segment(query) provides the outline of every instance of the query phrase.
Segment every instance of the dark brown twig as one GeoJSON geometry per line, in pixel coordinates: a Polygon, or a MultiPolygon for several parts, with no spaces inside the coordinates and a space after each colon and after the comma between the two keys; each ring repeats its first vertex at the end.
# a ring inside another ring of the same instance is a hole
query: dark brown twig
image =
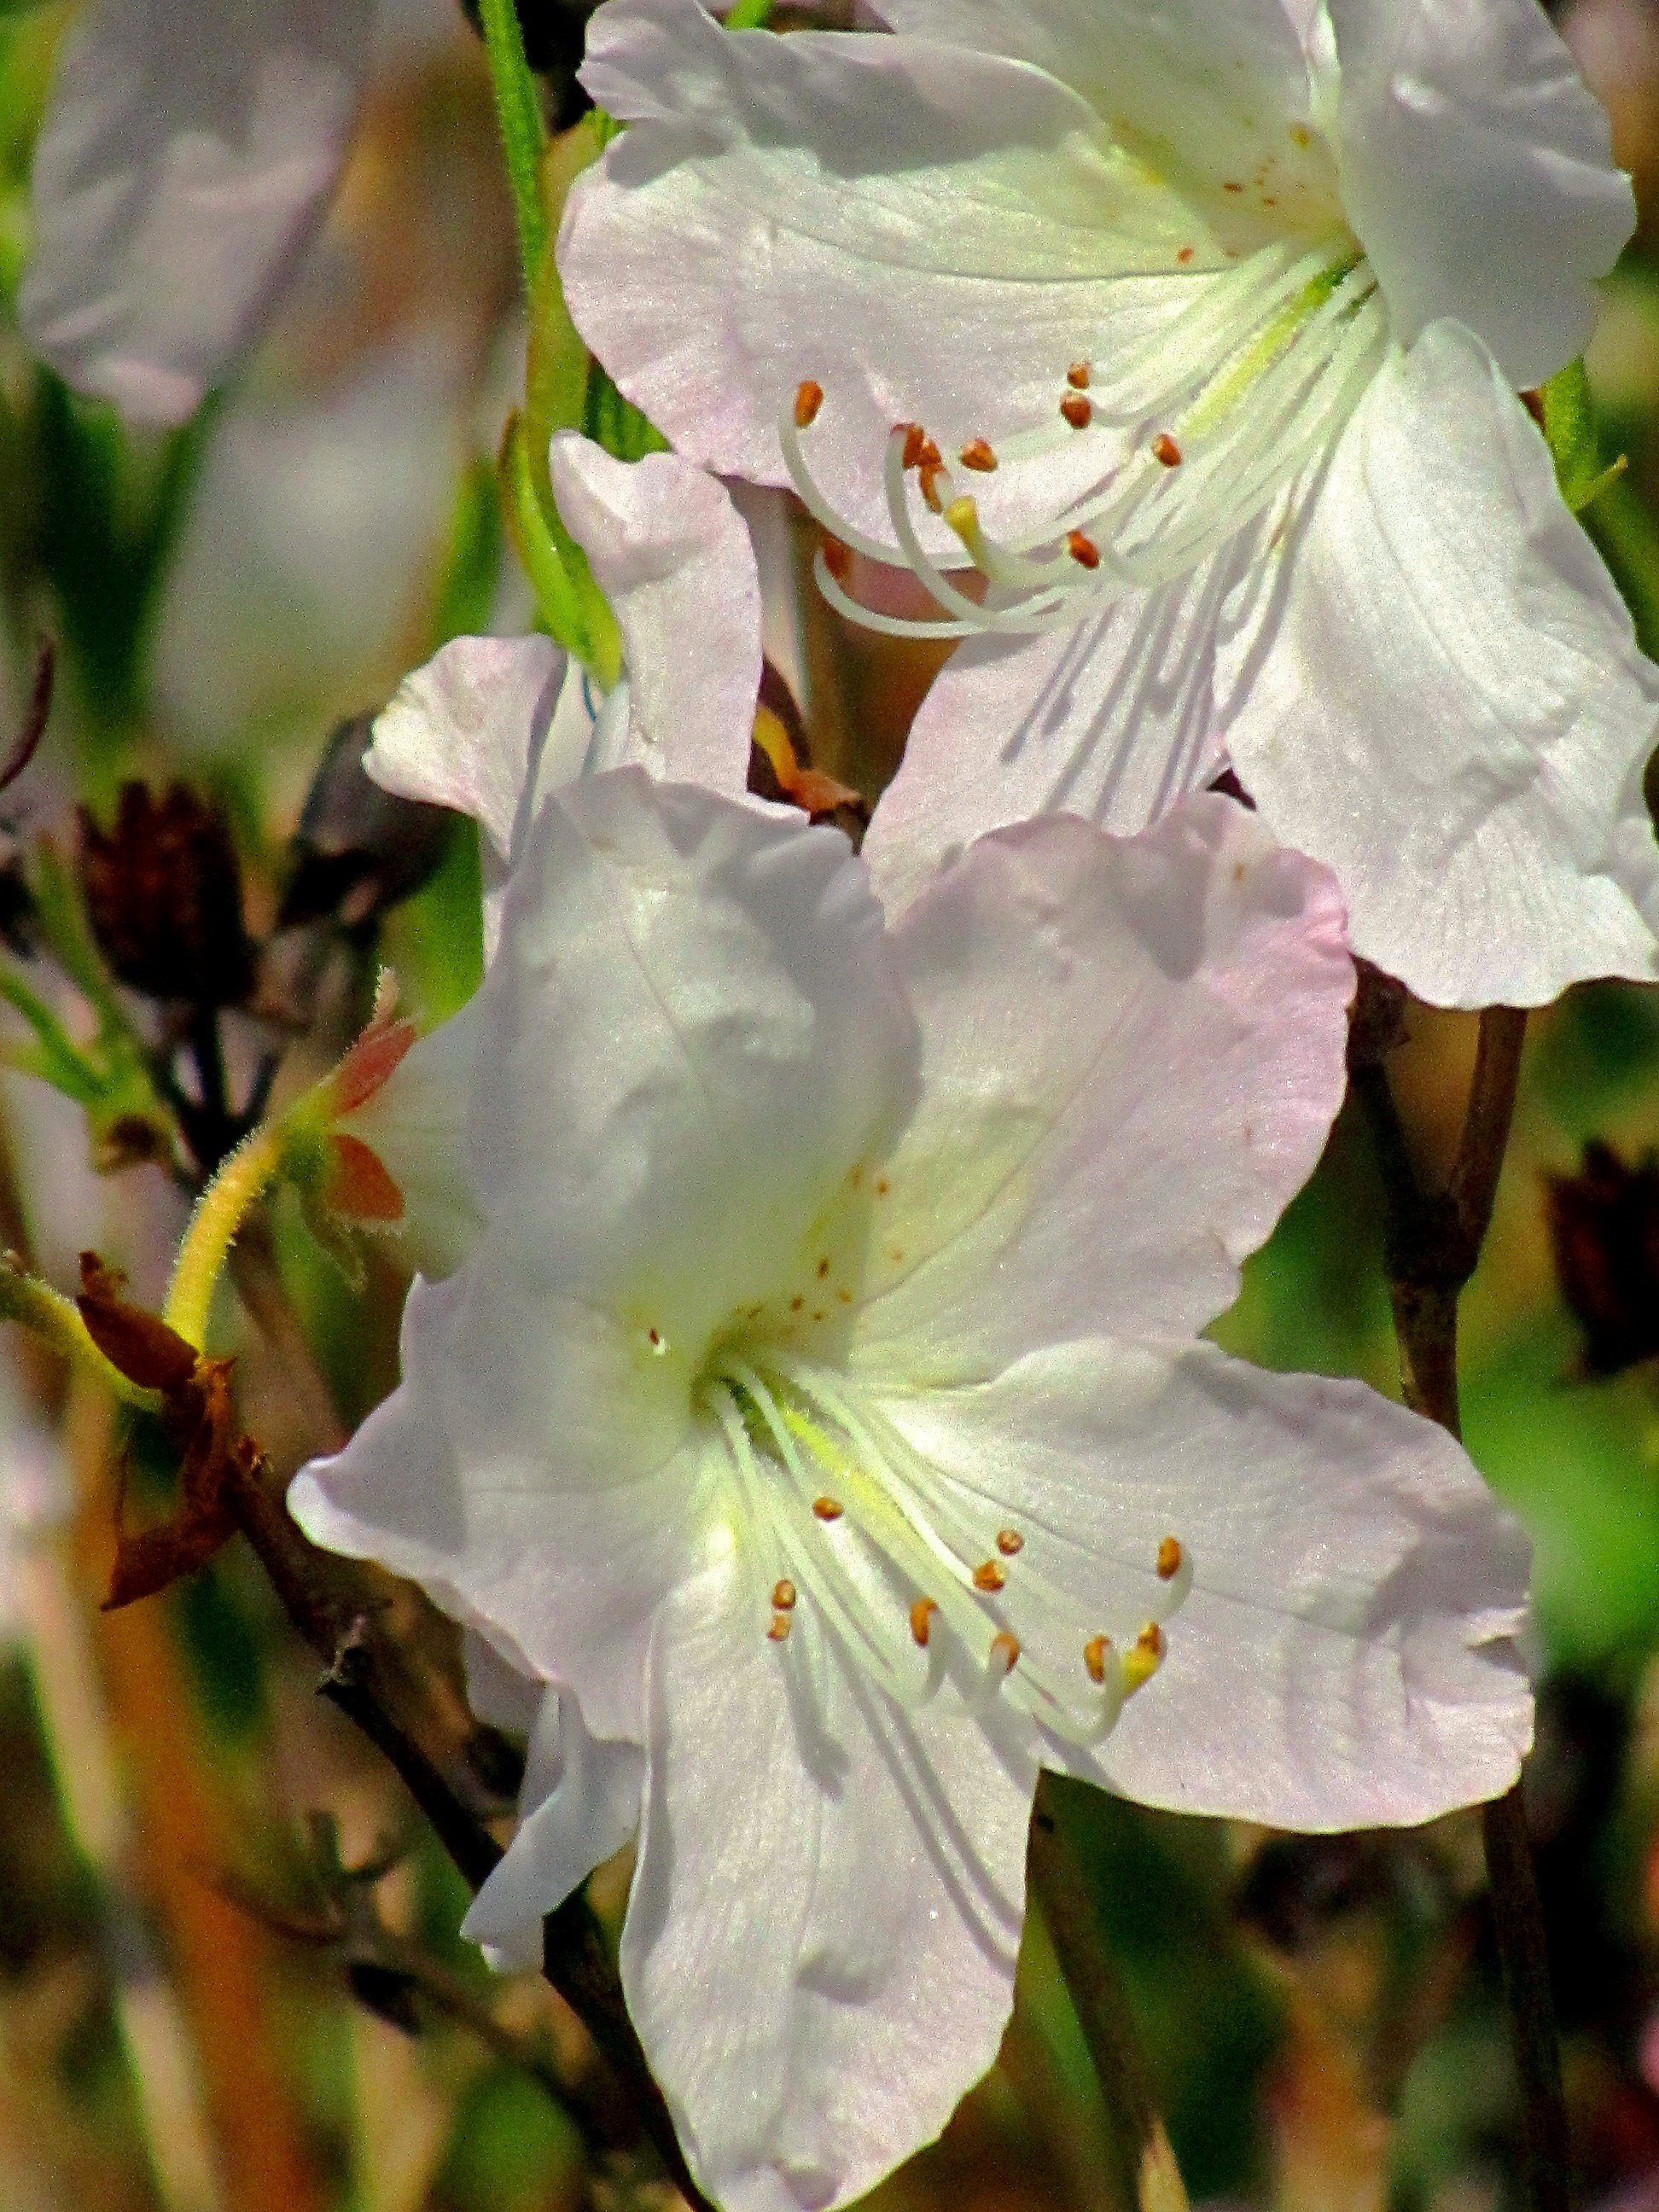
{"type": "MultiPolygon", "coordinates": [[[[1526,1019],[1522,1011],[1498,1007],[1483,1012],[1471,1091],[1453,1169],[1443,1191],[1425,1191],[1414,1169],[1386,1070],[1380,1060],[1368,1060],[1353,1070],[1354,1087],[1368,1115],[1387,1204],[1387,1263],[1406,1396],[1413,1407],[1461,1437],[1457,1360],[1458,1299],[1477,1262],[1489,1226],[1515,1107],[1526,1019]]],[[[1483,1808],[1483,1831],[1492,1911],[1510,2019],[1512,2047],[1520,2082],[1526,2196],[1531,2212],[1567,2212],[1570,2149],[1544,1923],[1532,1858],[1522,1784],[1483,1808]]]]}
{"type": "Polygon", "coordinates": [[[1133,2018],[1099,1928],[1064,1828],[1064,1801],[1072,1784],[1049,1772],[1040,1779],[1029,1845],[1028,1875],[1030,1889],[1042,1913],[1107,2109],[1117,2166],[1112,2197],[1129,2212],[1186,2212],[1185,2191],[1153,2090],[1133,2018]]]}

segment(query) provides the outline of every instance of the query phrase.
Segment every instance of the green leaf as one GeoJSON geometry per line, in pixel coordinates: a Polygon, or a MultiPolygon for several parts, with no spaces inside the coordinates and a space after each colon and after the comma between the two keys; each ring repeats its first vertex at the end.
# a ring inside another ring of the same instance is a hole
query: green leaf
{"type": "Polygon", "coordinates": [[[529,66],[514,0],[481,0],[481,15],[501,136],[516,213],[521,261],[527,295],[534,293],[539,271],[547,258],[550,228],[541,188],[541,163],[547,140],[538,89],[529,66]]]}

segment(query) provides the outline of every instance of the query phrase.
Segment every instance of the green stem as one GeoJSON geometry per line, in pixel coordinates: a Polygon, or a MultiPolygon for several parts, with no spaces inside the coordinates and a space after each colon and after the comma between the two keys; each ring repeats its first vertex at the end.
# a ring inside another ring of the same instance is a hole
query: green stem
{"type": "Polygon", "coordinates": [[[120,1401],[137,1409],[154,1413],[161,1408],[160,1394],[137,1386],[109,1361],[94,1343],[76,1304],[41,1279],[25,1272],[12,1258],[0,1261],[0,1318],[18,1322],[87,1371],[120,1401]]]}
{"type": "Polygon", "coordinates": [[[502,146],[515,209],[521,262],[527,295],[532,293],[549,246],[549,223],[542,197],[540,169],[547,137],[538,94],[528,62],[514,0],[481,0],[481,15],[502,146]]]}
{"type": "Polygon", "coordinates": [[[1063,1828],[1065,1796],[1072,1785],[1047,1772],[1041,1778],[1030,1838],[1028,1870],[1030,1887],[1046,1925],[1094,2068],[1119,2160],[1113,2197],[1132,2212],[1188,2212],[1186,2191],[1156,2099],[1133,2016],[1063,1828]]]}
{"type": "Polygon", "coordinates": [[[161,1317],[197,1351],[204,1349],[212,1297],[234,1242],[249,1211],[275,1180],[283,1165],[286,1139],[284,1125],[279,1121],[258,1129],[228,1154],[198,1200],[180,1249],[161,1317]]]}

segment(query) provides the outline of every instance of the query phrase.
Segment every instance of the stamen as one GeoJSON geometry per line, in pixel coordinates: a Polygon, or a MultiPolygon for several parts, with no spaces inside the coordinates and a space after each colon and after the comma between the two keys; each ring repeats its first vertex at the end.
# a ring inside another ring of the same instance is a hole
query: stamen
{"type": "Polygon", "coordinates": [[[812,1510],[817,1520],[826,1523],[831,1523],[842,1518],[845,1509],[837,1500],[826,1495],[821,1495],[813,1501],[812,1510]]]}
{"type": "Polygon", "coordinates": [[[791,1626],[791,1617],[788,1613],[781,1611],[775,1613],[767,1632],[769,1640],[781,1644],[789,1636],[791,1626]]]}
{"type": "Polygon", "coordinates": [[[1066,539],[1067,549],[1072,559],[1085,569],[1091,571],[1099,568],[1101,558],[1099,549],[1084,532],[1075,529],[1068,532],[1066,539]]]}
{"type": "Polygon", "coordinates": [[[1163,1539],[1159,1544],[1156,1563],[1158,1576],[1165,1582],[1171,1580],[1180,1570],[1183,1558],[1182,1547],[1178,1539],[1171,1535],[1163,1539]]]}
{"type": "Polygon", "coordinates": [[[1068,424],[1075,430],[1082,430],[1090,427],[1093,416],[1092,402],[1080,392],[1069,392],[1060,401],[1060,412],[1068,424]]]}
{"type": "Polygon", "coordinates": [[[997,457],[993,448],[983,437],[973,439],[961,449],[959,459],[964,467],[975,471],[988,473],[994,471],[998,465],[997,457]]]}
{"type": "Polygon", "coordinates": [[[1015,1557],[1024,1547],[1024,1539],[1018,1530],[1012,1528],[1006,1528],[998,1532],[996,1541],[998,1549],[1006,1557],[1015,1557]]]}
{"type": "Polygon", "coordinates": [[[972,1579],[975,1588],[982,1592],[994,1593],[1001,1590],[1006,1584],[1006,1577],[1004,1569],[994,1559],[987,1559],[975,1568],[972,1579]]]}
{"type": "Polygon", "coordinates": [[[1164,467],[1172,469],[1180,466],[1183,458],[1181,448],[1174,439],[1166,433],[1160,433],[1152,442],[1151,450],[1154,458],[1164,467]]]}
{"type": "Polygon", "coordinates": [[[1157,1624],[1150,1622],[1142,1630],[1131,1650],[1122,1659],[1122,1672],[1126,1694],[1132,1694],[1152,1677],[1162,1662],[1166,1648],[1164,1634],[1157,1624]]]}
{"type": "Polygon", "coordinates": [[[850,576],[852,567],[852,552],[842,541],[826,534],[821,548],[823,560],[829,571],[839,582],[845,584],[850,576]]]}
{"type": "Polygon", "coordinates": [[[802,380],[797,389],[794,403],[794,421],[798,429],[805,430],[815,422],[823,402],[824,394],[822,386],[815,380],[802,380]]]}
{"type": "Polygon", "coordinates": [[[780,1578],[775,1585],[772,1594],[772,1603],[776,1609],[781,1612],[793,1611],[798,1601],[798,1594],[795,1584],[787,1578],[780,1578]]]}
{"type": "Polygon", "coordinates": [[[1022,1647],[1018,1638],[1009,1631],[1002,1631],[993,1638],[990,1647],[990,1658],[994,1669],[1000,1663],[1004,1675],[1012,1673],[1021,1656],[1022,1647]]]}
{"type": "Polygon", "coordinates": [[[1068,368],[1066,380],[1073,389],[1080,392],[1088,390],[1091,383],[1091,368],[1087,361],[1080,361],[1073,363],[1068,368]]]}
{"type": "Polygon", "coordinates": [[[926,1648],[929,1644],[932,1619],[940,1612],[937,1601],[930,1597],[924,1596],[915,1599],[911,1607],[909,1615],[910,1633],[918,1647],[926,1648]]]}
{"type": "Polygon", "coordinates": [[[1110,1639],[1103,1634],[1097,1634],[1090,1639],[1084,1647],[1084,1657],[1086,1670],[1093,1682],[1100,1686],[1106,1681],[1108,1658],[1112,1648],[1110,1639]]]}

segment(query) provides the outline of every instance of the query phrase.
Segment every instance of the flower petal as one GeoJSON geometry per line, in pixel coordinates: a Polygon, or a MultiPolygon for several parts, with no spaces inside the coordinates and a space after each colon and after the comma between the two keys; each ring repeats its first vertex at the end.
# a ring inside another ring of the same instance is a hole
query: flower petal
{"type": "Polygon", "coordinates": [[[706,1332],[793,1281],[810,1225],[855,1162],[889,1144],[914,1097],[915,1031],[865,876],[842,834],[685,786],[656,785],[636,769],[581,780],[545,805],[508,893],[501,948],[479,994],[483,1034],[471,1130],[478,1200],[531,1279],[625,1313],[641,1340],[655,1328],[665,1359],[700,1358],[706,1332]]]}
{"type": "MultiPolygon", "coordinates": [[[[1203,222],[1121,149],[1079,95],[1025,64],[920,41],[860,34],[726,33],[692,0],[612,0],[592,19],[584,81],[604,107],[632,125],[573,191],[558,247],[572,316],[618,383],[692,459],[758,483],[784,483],[775,422],[802,380],[815,379],[830,396],[811,447],[835,500],[873,524],[880,509],[878,453],[896,417],[919,416],[952,445],[1007,423],[1053,417],[1069,364],[1102,335],[1175,310],[1166,285],[1123,284],[1132,271],[1170,269],[1183,245],[1206,243],[1203,222]]],[[[983,495],[993,520],[1009,484],[988,478],[983,495]]]]}
{"type": "Polygon", "coordinates": [[[610,1737],[639,1737],[643,1662],[653,1608],[682,1571],[704,1503],[684,1391],[621,1325],[591,1307],[544,1292],[528,1294],[485,1237],[463,1269],[438,1285],[417,1281],[404,1307],[401,1384],[366,1420],[341,1453],[302,1469],[289,1492],[289,1512],[315,1542],[410,1577],[525,1673],[571,1685],[592,1727],[610,1737]]]}
{"type": "Polygon", "coordinates": [[[404,680],[391,702],[378,716],[365,765],[376,781],[391,793],[465,812],[480,824],[498,870],[506,866],[520,832],[532,757],[538,758],[566,680],[567,657],[544,636],[464,636],[454,639],[404,680]]]}
{"type": "Polygon", "coordinates": [[[894,935],[923,1036],[922,1103],[877,1184],[872,1256],[853,1358],[866,1370],[913,1379],[986,1375],[1026,1350],[1083,1334],[1190,1333],[1236,1296],[1238,1261],[1262,1242],[1316,1161],[1345,1090],[1346,1006],[1353,985],[1335,885],[1322,869],[1275,846],[1261,823],[1230,799],[1204,796],[1135,841],[1113,840],[1073,817],[1050,816],[980,842],[907,912],[894,935]]]}
{"type": "Polygon", "coordinates": [[[1389,300],[1396,334],[1407,345],[1437,318],[1454,317],[1475,331],[1494,353],[1512,387],[1540,384],[1583,349],[1595,319],[1593,281],[1608,272],[1636,223],[1631,183],[1613,165],[1608,118],[1584,84],[1569,51],[1536,0],[1329,0],[1340,70],[1340,169],[1348,215],[1389,300]]]}
{"type": "Polygon", "coordinates": [[[112,399],[132,421],[160,424],[185,421],[250,343],[331,193],[355,118],[374,19],[373,0],[228,0],[210,10],[182,0],[97,0],[69,46],[33,167],[34,251],[19,294],[19,315],[31,345],[76,388],[112,399]]]}
{"type": "Polygon", "coordinates": [[[462,1924],[461,1934],[483,1947],[492,1965],[501,1969],[538,1968],[542,1960],[543,1922],[597,1867],[623,1847],[638,1826],[645,1761],[637,1745],[592,1738],[571,1692],[551,1684],[544,1688],[527,1756],[519,1828],[501,1863],[480,1889],[462,1924]]]}
{"type": "Polygon", "coordinates": [[[1327,149],[1304,129],[1315,117],[1309,50],[1318,7],[1310,0],[879,0],[878,13],[897,33],[1029,61],[1079,92],[1189,195],[1210,200],[1229,183],[1235,186],[1234,216],[1267,198],[1276,223],[1323,228],[1340,217],[1334,169],[1327,149]]]}
{"type": "Polygon", "coordinates": [[[964,2091],[992,2064],[1009,2010],[1024,1906],[1024,1861],[1036,1763],[1012,1751],[1000,1759],[983,1730],[953,1705],[906,1717],[830,1659],[811,1686],[800,1674],[805,1643],[769,1644],[737,1572],[686,1585],[664,1615],[651,1664],[649,1769],[640,1858],[622,1943],[622,1972],[629,2008],[700,2185],[731,2212],[792,2212],[848,2201],[939,2130],[964,2091]]]}
{"type": "Polygon", "coordinates": [[[1353,947],[1432,1002],[1468,1006],[1544,1003],[1571,982],[1599,975],[1650,978],[1659,970],[1659,857],[1640,792],[1641,770],[1659,735],[1659,677],[1636,648],[1629,615],[1589,540],[1562,503],[1543,441],[1476,338],[1443,322],[1388,364],[1335,453],[1322,489],[1285,544],[1272,612],[1260,633],[1223,647],[1237,703],[1224,712],[1228,745],[1240,776],[1278,835],[1334,868],[1349,905],[1353,947]]]}
{"type": "Polygon", "coordinates": [[[386,1167],[402,1195],[404,1210],[398,1225],[416,1266],[430,1278],[447,1275],[465,1259],[483,1220],[468,1188],[467,1115],[479,1047],[476,997],[413,1046],[384,1084],[348,1118],[347,1131],[366,1143],[386,1167]]]}
{"type": "MultiPolygon", "coordinates": [[[[1176,1350],[1097,1341],[1035,1354],[980,1389],[894,1396],[886,1411],[916,1449],[1021,1527],[1027,1559],[1074,1597],[1081,1624],[1102,1604],[1157,1606],[1158,1545],[1173,1534],[1191,1557],[1194,1580],[1168,1626],[1166,1657],[1095,1755],[1049,1745],[1042,1756],[1146,1803],[1312,1831],[1417,1822],[1501,1793],[1514,1781],[1531,1737],[1532,1698],[1514,1641],[1524,1622],[1529,1549],[1516,1522],[1494,1503],[1459,1446],[1435,1426],[1354,1382],[1265,1373],[1202,1345],[1176,1350]]],[[[1008,1576],[1010,1617],[1017,1619],[1018,1561],[1008,1576]]]]}
{"type": "Polygon", "coordinates": [[[899,769],[877,805],[863,850],[878,892],[890,913],[905,906],[939,863],[979,836],[1041,812],[1067,811],[1118,834],[1133,834],[1219,773],[1225,752],[1213,701],[1218,645],[1241,618],[1259,535],[1254,530],[1196,573],[1155,594],[1127,594],[1074,628],[1022,638],[973,638],[959,647],[935,679],[913,722],[899,769]]]}
{"type": "Polygon", "coordinates": [[[762,671],[760,586],[750,534],[724,489],[714,477],[675,454],[656,453],[625,465],[586,438],[563,433],[554,439],[550,462],[561,517],[585,552],[622,629],[629,702],[627,760],[639,760],[674,781],[700,783],[741,799],[746,793],[750,737],[762,671]]]}

